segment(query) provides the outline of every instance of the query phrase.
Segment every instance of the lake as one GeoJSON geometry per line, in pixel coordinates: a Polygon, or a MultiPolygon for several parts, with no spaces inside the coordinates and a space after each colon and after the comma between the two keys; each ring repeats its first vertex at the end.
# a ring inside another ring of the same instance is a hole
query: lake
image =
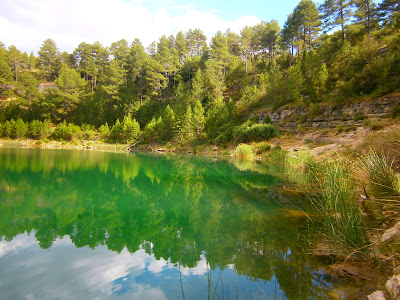
{"type": "Polygon", "coordinates": [[[253,172],[224,161],[193,156],[168,156],[127,153],[112,153],[74,150],[14,149],[0,148],[0,299],[272,299],[326,299],[334,286],[322,271],[323,264],[307,253],[307,218],[278,192],[285,183],[268,172],[253,172]]]}

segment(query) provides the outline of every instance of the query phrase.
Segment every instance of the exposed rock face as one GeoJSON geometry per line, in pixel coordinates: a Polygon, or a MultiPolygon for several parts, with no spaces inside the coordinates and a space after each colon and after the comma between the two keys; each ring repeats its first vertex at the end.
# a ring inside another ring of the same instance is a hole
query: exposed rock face
{"type": "Polygon", "coordinates": [[[385,286],[389,293],[392,299],[400,300],[400,275],[396,275],[398,276],[394,276],[389,280],[387,281],[385,286]]]}
{"type": "Polygon", "coordinates": [[[385,231],[381,238],[381,242],[384,243],[394,238],[395,237],[400,235],[400,221],[399,221],[391,228],[385,231]]]}
{"type": "Polygon", "coordinates": [[[375,291],[375,292],[371,294],[366,298],[369,300],[386,300],[386,299],[383,292],[381,291],[375,291]]]}
{"type": "Polygon", "coordinates": [[[39,92],[43,92],[48,89],[55,89],[56,87],[57,86],[53,83],[49,82],[50,83],[40,83],[38,86],[38,88],[39,92]]]}
{"type": "MultiPolygon", "coordinates": [[[[388,117],[394,105],[400,105],[400,97],[396,96],[387,96],[356,103],[347,104],[340,106],[336,105],[332,106],[322,103],[314,113],[310,111],[305,107],[286,108],[284,107],[274,111],[257,114],[259,121],[263,122],[267,115],[273,123],[283,128],[295,128],[300,124],[305,127],[318,128],[323,128],[328,127],[333,128],[339,126],[361,125],[363,121],[358,117],[388,117]]],[[[251,119],[255,115],[250,115],[251,119]]]]}

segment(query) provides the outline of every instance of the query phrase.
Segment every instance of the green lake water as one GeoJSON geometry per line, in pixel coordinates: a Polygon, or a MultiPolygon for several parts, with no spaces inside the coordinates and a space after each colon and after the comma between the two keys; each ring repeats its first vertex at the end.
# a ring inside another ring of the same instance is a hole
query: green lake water
{"type": "Polygon", "coordinates": [[[284,183],[267,172],[259,173],[244,171],[227,162],[195,157],[166,156],[126,153],[109,153],[88,151],[25,149],[0,149],[0,299],[288,299],[327,299],[333,286],[321,270],[321,265],[306,254],[304,234],[307,222],[303,214],[288,206],[274,190],[284,183]]]}

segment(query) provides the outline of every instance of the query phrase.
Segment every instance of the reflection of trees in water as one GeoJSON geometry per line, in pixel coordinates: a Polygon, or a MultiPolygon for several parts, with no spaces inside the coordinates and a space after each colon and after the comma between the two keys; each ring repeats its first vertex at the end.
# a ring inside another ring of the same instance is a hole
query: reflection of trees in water
{"type": "Polygon", "coordinates": [[[298,217],[288,218],[279,213],[278,207],[269,201],[262,202],[251,200],[248,191],[253,189],[268,190],[277,180],[271,176],[248,172],[241,172],[231,165],[194,158],[140,156],[94,152],[88,153],[80,151],[39,151],[18,149],[20,150],[7,150],[0,161],[0,196],[2,200],[0,204],[0,235],[10,240],[18,234],[35,230],[41,248],[49,248],[57,237],[69,235],[76,247],[106,245],[111,250],[119,252],[125,247],[132,253],[142,248],[157,259],[163,258],[187,267],[195,267],[204,251],[211,269],[222,268],[233,263],[236,273],[256,279],[270,280],[275,272],[282,288],[289,293],[294,288],[303,295],[308,295],[312,282],[312,271],[302,253],[301,243],[297,237],[304,220],[298,217]]]}

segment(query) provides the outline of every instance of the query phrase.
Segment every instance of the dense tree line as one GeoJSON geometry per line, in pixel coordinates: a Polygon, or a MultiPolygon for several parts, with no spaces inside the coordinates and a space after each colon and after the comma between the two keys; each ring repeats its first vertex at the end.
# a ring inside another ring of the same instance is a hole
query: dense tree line
{"type": "Polygon", "coordinates": [[[151,43],[147,49],[136,38],[131,44],[123,39],[105,47],[98,42],[92,44],[81,42],[72,53],[60,52],[55,42],[50,39],[45,40],[37,55],[22,53],[14,46],[6,47],[0,43],[0,93],[2,100],[0,115],[0,122],[22,119],[26,122],[48,120],[56,124],[65,122],[77,124],[91,124],[97,128],[111,124],[110,135],[115,125],[122,126],[123,118],[129,116],[139,124],[143,137],[150,141],[201,142],[228,142],[234,138],[234,134],[251,113],[261,108],[270,107],[276,108],[287,104],[312,106],[324,101],[340,103],[361,95],[379,96],[396,90],[400,85],[400,25],[398,1],[386,0],[377,5],[371,0],[327,0],[319,7],[311,0],[302,0],[288,17],[281,29],[277,21],[263,22],[255,26],[245,26],[239,34],[229,31],[216,33],[208,46],[206,36],[198,29],[162,37],[156,42],[151,43]]]}

